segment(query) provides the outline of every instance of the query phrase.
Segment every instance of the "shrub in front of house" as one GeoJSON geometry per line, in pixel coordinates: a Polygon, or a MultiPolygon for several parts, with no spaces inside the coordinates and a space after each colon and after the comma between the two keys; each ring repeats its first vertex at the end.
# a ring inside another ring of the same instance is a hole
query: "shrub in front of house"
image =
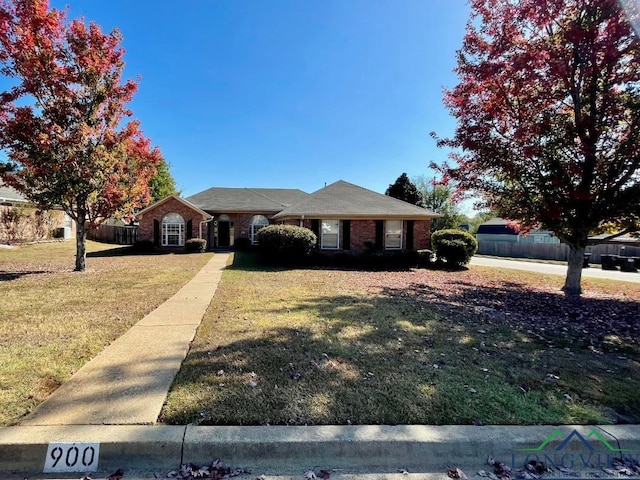
{"type": "Polygon", "coordinates": [[[431,266],[432,261],[433,257],[433,252],[427,249],[417,250],[417,268],[423,268],[431,266]]]}
{"type": "Polygon", "coordinates": [[[448,266],[455,267],[466,265],[477,250],[478,244],[474,236],[465,231],[457,229],[447,229],[434,232],[431,237],[433,250],[438,261],[440,262],[445,261],[448,266]]]}
{"type": "Polygon", "coordinates": [[[258,247],[263,259],[270,263],[290,264],[299,263],[311,255],[317,243],[317,237],[312,231],[306,228],[292,225],[270,225],[260,229],[257,234],[258,247]]]}
{"type": "Polygon", "coordinates": [[[194,252],[203,253],[206,251],[207,243],[206,239],[193,238],[186,240],[185,245],[185,250],[188,252],[194,252]]]}
{"type": "Polygon", "coordinates": [[[155,249],[154,242],[151,240],[138,240],[133,244],[132,248],[134,252],[139,253],[152,253],[155,249]]]}
{"type": "Polygon", "coordinates": [[[239,237],[234,240],[234,250],[237,251],[248,251],[251,247],[251,241],[249,238],[245,237],[239,237]]]}

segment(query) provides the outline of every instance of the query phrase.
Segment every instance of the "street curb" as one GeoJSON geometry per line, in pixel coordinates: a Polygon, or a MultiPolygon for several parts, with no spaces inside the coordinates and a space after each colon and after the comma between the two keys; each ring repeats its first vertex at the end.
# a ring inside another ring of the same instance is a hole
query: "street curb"
{"type": "Polygon", "coordinates": [[[438,426],[409,425],[389,426],[257,426],[251,427],[157,426],[24,426],[0,428],[0,472],[34,474],[42,472],[48,444],[55,442],[100,443],[98,473],[117,470],[151,472],[169,472],[184,463],[207,465],[218,458],[231,468],[248,468],[256,475],[300,475],[310,469],[326,469],[347,473],[396,473],[403,468],[412,473],[444,473],[450,468],[459,467],[473,473],[481,469],[490,470],[486,463],[488,455],[518,469],[529,458],[537,458],[547,464],[556,461],[579,463],[588,461],[598,468],[620,454],[620,448],[637,460],[640,453],[640,425],[590,426],[438,426]],[[556,429],[560,432],[558,439],[551,441],[542,449],[535,451],[556,429]],[[609,447],[590,435],[594,429],[608,441],[609,447]],[[560,452],[563,457],[558,457],[557,449],[562,439],[569,439],[560,452]]]}

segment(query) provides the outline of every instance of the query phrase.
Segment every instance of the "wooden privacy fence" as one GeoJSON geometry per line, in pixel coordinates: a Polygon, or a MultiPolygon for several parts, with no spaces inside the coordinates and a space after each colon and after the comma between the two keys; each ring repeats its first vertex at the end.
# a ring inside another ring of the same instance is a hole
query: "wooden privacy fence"
{"type": "Polygon", "coordinates": [[[123,226],[103,225],[99,225],[98,228],[90,230],[87,237],[91,240],[107,243],[126,245],[132,245],[137,241],[138,233],[138,226],[123,226]]]}
{"type": "MultiPolygon", "coordinates": [[[[505,257],[537,259],[566,261],[568,257],[569,247],[563,244],[543,244],[510,242],[490,241],[483,241],[479,243],[477,254],[505,257]]],[[[593,246],[588,246],[586,252],[591,254],[590,263],[600,263],[600,256],[603,254],[612,254],[624,256],[640,256],[640,247],[614,244],[601,244],[593,246]]]]}

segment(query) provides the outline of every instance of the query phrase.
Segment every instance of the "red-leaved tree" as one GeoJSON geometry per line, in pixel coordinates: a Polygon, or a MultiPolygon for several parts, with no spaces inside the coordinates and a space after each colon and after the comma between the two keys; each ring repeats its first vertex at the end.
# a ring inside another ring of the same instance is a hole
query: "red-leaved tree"
{"type": "Polygon", "coordinates": [[[524,228],[542,227],[553,231],[570,249],[564,291],[573,294],[581,293],[581,267],[589,233],[605,223],[617,223],[620,233],[637,228],[640,214],[640,44],[631,24],[638,12],[625,11],[617,0],[470,0],[472,14],[457,61],[458,86],[445,92],[445,104],[458,122],[454,137],[440,141],[441,145],[451,147],[453,163],[442,168],[460,187],[478,194],[503,217],[521,222],[524,228]]]}
{"type": "Polygon", "coordinates": [[[13,80],[15,87],[0,93],[0,145],[17,170],[1,173],[4,181],[16,188],[41,208],[61,207],[75,222],[77,249],[75,269],[82,272],[86,266],[86,239],[88,230],[114,214],[130,214],[134,209],[149,202],[149,182],[162,158],[161,154],[142,133],[138,121],[125,119],[133,114],[125,107],[138,87],[135,81],[122,79],[124,64],[120,33],[115,31],[105,35],[94,22],[87,26],[82,20],[67,21],[65,12],[49,8],[48,0],[0,0],[0,60],[2,74],[13,80]]]}

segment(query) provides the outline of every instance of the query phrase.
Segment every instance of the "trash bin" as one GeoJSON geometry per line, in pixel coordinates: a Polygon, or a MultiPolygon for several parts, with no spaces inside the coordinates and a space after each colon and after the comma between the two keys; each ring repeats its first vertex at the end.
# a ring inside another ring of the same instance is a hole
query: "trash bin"
{"type": "Polygon", "coordinates": [[[584,253],[583,262],[583,268],[588,268],[590,267],[589,263],[592,253],[584,253]]]}
{"type": "Polygon", "coordinates": [[[635,258],[631,257],[621,257],[620,260],[620,270],[624,272],[636,272],[638,271],[635,264],[635,258]]]}
{"type": "Polygon", "coordinates": [[[603,270],[617,270],[616,263],[618,257],[617,255],[609,254],[602,254],[601,257],[601,266],[603,270]]]}

